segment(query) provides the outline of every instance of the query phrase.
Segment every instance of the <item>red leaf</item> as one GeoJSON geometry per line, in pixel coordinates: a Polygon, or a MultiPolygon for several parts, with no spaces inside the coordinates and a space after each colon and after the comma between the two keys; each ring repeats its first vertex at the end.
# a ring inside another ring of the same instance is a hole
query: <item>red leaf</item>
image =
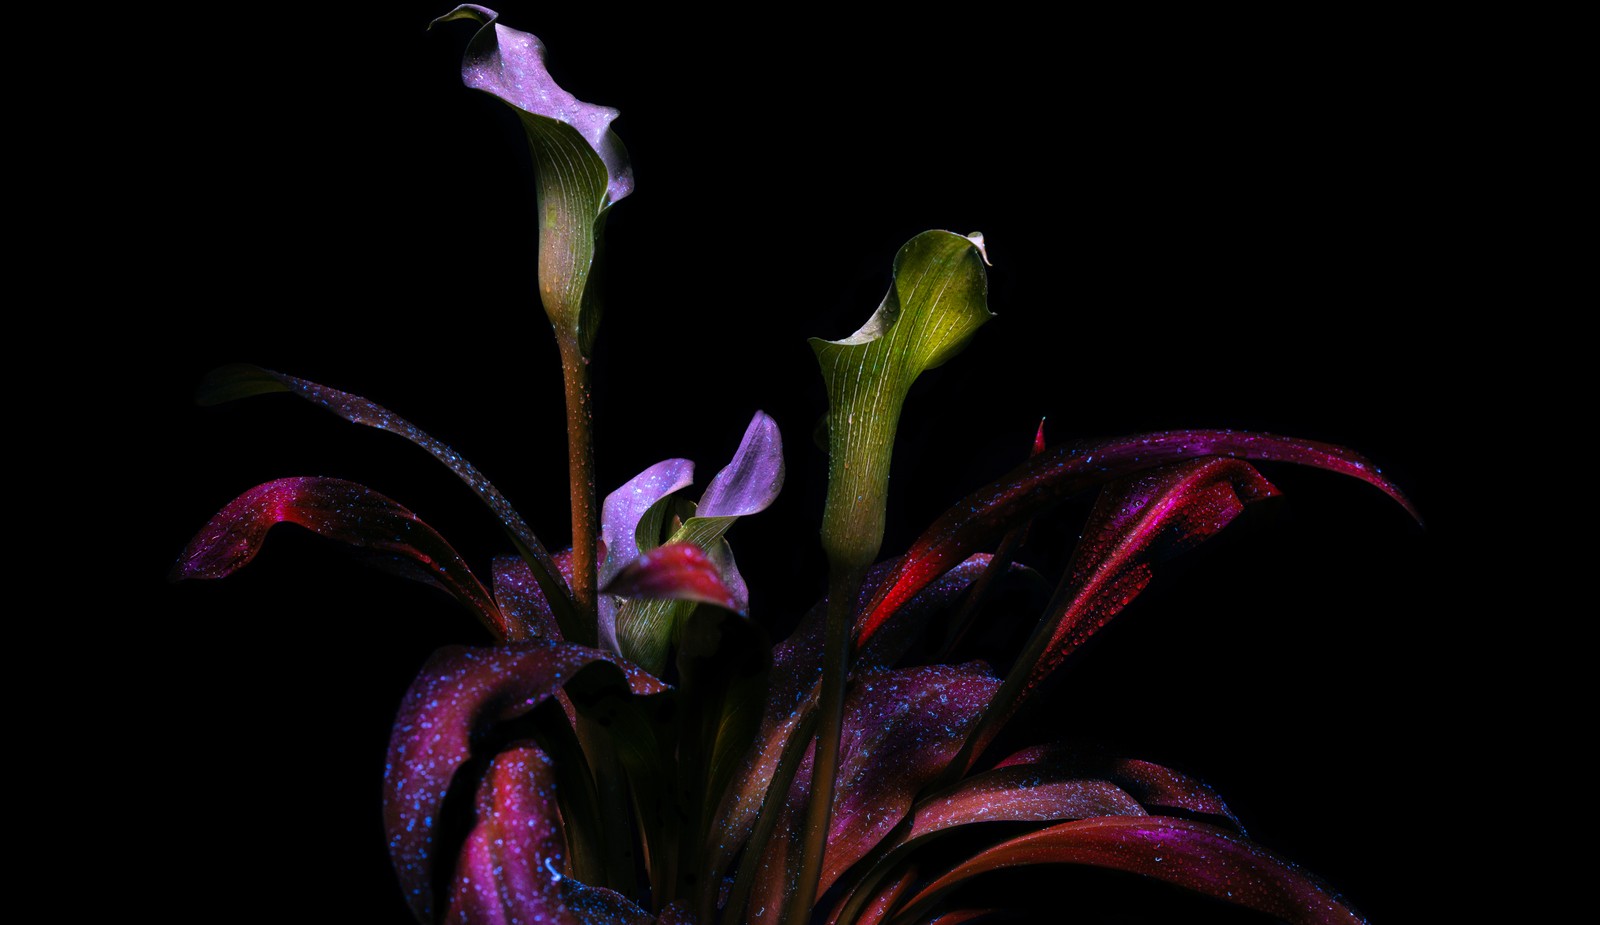
{"type": "Polygon", "coordinates": [[[1277,493],[1251,465],[1240,460],[1212,457],[1175,464],[1120,479],[1107,486],[1096,503],[1062,583],[1047,608],[1042,622],[1006,679],[1004,692],[979,724],[968,752],[968,766],[1054,669],[1073,651],[1135,598],[1151,581],[1153,562],[1194,545],[1220,531],[1241,512],[1245,503],[1277,493]]]}
{"type": "Polygon", "coordinates": [[[173,580],[223,578],[249,563],[258,553],[269,530],[278,523],[294,523],[326,537],[360,547],[399,556],[421,567],[422,574],[462,602],[499,638],[517,642],[527,637],[527,628],[503,615],[461,558],[438,533],[397,502],[357,483],[332,478],[301,477],[281,479],[256,486],[230,502],[197,533],[175,563],[170,576],[173,580]]]}
{"type": "Polygon", "coordinates": [[[723,582],[720,571],[707,554],[692,542],[678,542],[664,545],[642,555],[630,562],[602,589],[601,593],[638,598],[687,600],[710,604],[738,612],[740,607],[737,598],[723,582]]]}
{"type": "Polygon", "coordinates": [[[1080,864],[1141,874],[1301,925],[1347,925],[1364,921],[1340,897],[1294,865],[1230,832],[1200,823],[1160,816],[1119,816],[1064,823],[1000,843],[978,854],[927,885],[895,918],[896,923],[919,921],[947,891],[978,875],[999,869],[1038,864],[1080,864]]]}
{"type": "Polygon", "coordinates": [[[894,573],[874,598],[866,620],[858,633],[858,642],[869,638],[890,614],[957,562],[997,541],[1011,525],[1087,488],[1135,472],[1189,459],[1212,456],[1291,462],[1334,471],[1362,479],[1388,493],[1415,517],[1416,512],[1407,499],[1364,458],[1339,446],[1266,434],[1225,431],[1186,430],[1162,432],[1066,445],[1034,456],[1016,469],[953,506],[923,534],[897,563],[894,573]]]}

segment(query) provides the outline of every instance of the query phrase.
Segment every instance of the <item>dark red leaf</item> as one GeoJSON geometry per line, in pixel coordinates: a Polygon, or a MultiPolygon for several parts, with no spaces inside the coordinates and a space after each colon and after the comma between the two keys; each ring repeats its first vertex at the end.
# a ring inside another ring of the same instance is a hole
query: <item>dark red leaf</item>
{"type": "Polygon", "coordinates": [[[1079,779],[1064,767],[1020,765],[993,770],[968,779],[955,787],[922,799],[909,813],[908,824],[897,827],[891,838],[874,850],[875,860],[840,904],[844,921],[853,920],[855,910],[876,886],[929,838],[942,832],[970,824],[994,822],[1054,822],[1112,815],[1145,815],[1145,811],[1136,800],[1113,783],[1100,779],[1079,779]]]}
{"type": "Polygon", "coordinates": [[[1024,749],[998,763],[995,770],[1019,766],[1041,768],[1054,775],[1105,780],[1114,784],[1147,808],[1177,810],[1227,820],[1241,835],[1246,833],[1237,817],[1212,787],[1201,781],[1173,769],[1151,762],[1112,755],[1098,749],[1064,743],[1056,743],[1024,749]]]}
{"type": "Polygon", "coordinates": [[[735,611],[739,609],[738,599],[723,582],[719,568],[704,551],[692,542],[678,542],[667,544],[645,553],[627,564],[601,589],[601,593],[629,597],[668,600],[685,600],[710,604],[735,611]]]}
{"type": "MultiPolygon", "coordinates": [[[[513,556],[496,556],[492,565],[494,597],[503,614],[526,627],[532,642],[560,642],[562,637],[550,604],[531,569],[523,559],[513,556]]],[[[562,553],[551,558],[559,568],[563,563],[562,553]]]]}
{"type": "Polygon", "coordinates": [[[171,573],[172,580],[223,578],[249,563],[259,551],[269,530],[278,523],[295,523],[323,536],[405,559],[417,565],[428,578],[467,606],[499,638],[516,642],[527,638],[527,627],[504,616],[458,554],[435,531],[400,504],[358,483],[328,478],[302,477],[281,479],[256,486],[230,502],[199,531],[180,556],[171,573]]]}
{"type": "Polygon", "coordinates": [[[421,921],[431,921],[434,828],[444,799],[458,768],[471,756],[474,739],[495,724],[526,713],[559,690],[580,669],[596,661],[609,661],[623,668],[635,692],[654,693],[665,689],[661,683],[604,652],[570,644],[501,646],[481,649],[448,647],[435,652],[406,693],[392,731],[384,779],[384,817],[390,852],[408,902],[421,921]]]}
{"type": "Polygon", "coordinates": [[[894,918],[896,923],[918,922],[948,890],[978,875],[1000,869],[1039,864],[1080,864],[1141,874],[1301,925],[1347,925],[1364,921],[1338,895],[1292,864],[1230,832],[1197,822],[1158,816],[1116,816],[1064,823],[1006,841],[985,850],[931,882],[894,918]]]}
{"type": "Polygon", "coordinates": [[[1290,462],[1325,469],[1359,478],[1386,492],[1415,517],[1417,513],[1403,494],[1363,457],[1339,446],[1266,434],[1226,431],[1187,430],[1162,432],[1066,445],[1033,457],[1013,471],[957,503],[936,521],[897,563],[893,575],[875,596],[857,640],[868,639],[895,610],[959,561],[997,541],[1014,524],[1084,489],[1131,473],[1189,459],[1211,456],[1290,462]]]}
{"type": "Polygon", "coordinates": [[[1008,676],[1004,695],[980,724],[969,755],[980,754],[1000,728],[1065,658],[1135,598],[1150,583],[1153,562],[1196,544],[1220,531],[1242,511],[1245,503],[1276,494],[1276,490],[1249,464],[1236,459],[1210,457],[1171,465],[1119,479],[1106,487],[1095,506],[1062,584],[1049,605],[1040,626],[1008,676]]]}
{"type": "Polygon", "coordinates": [[[197,402],[206,406],[274,392],[289,392],[315,404],[348,421],[393,433],[415,444],[444,464],[488,506],[549,595],[561,595],[556,612],[572,619],[568,588],[556,581],[556,569],[544,547],[512,505],[479,470],[457,452],[390,410],[365,398],[282,373],[247,364],[236,364],[212,370],[197,389],[197,402]]]}

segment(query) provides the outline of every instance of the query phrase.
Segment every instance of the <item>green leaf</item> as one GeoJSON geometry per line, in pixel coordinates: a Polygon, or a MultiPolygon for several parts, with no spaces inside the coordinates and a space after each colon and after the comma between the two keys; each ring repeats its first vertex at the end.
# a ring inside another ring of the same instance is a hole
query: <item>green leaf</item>
{"type": "Polygon", "coordinates": [[[927,231],[902,246],[894,261],[893,281],[880,307],[857,332],[839,341],[811,339],[828,392],[829,486],[823,525],[823,543],[834,567],[863,568],[875,559],[882,541],[890,459],[897,422],[908,390],[922,371],[941,365],[957,353],[991,314],[987,308],[986,260],[981,234],[965,237],[945,231],[927,231]]]}

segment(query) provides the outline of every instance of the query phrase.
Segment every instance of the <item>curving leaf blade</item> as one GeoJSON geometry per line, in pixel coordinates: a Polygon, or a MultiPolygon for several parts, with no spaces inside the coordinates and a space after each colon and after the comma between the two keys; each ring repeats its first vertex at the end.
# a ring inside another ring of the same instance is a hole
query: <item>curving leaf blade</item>
{"type": "Polygon", "coordinates": [[[876,595],[859,637],[865,640],[903,603],[957,562],[997,541],[1012,525],[1086,489],[1126,475],[1185,460],[1211,456],[1296,463],[1348,475],[1368,482],[1391,496],[1415,517],[1416,511],[1402,493],[1368,460],[1344,447],[1262,433],[1184,429],[1069,444],[1034,456],[1011,472],[952,506],[920,536],[896,563],[895,572],[876,595]]]}
{"type": "MultiPolygon", "coordinates": [[[[555,645],[505,646],[482,649],[449,646],[433,654],[405,695],[392,730],[384,777],[383,812],[390,853],[409,906],[421,921],[431,921],[433,906],[434,838],[444,800],[458,769],[474,754],[474,743],[494,725],[525,714],[553,695],[580,669],[594,662],[614,660],[609,653],[564,643],[555,645]]],[[[665,689],[657,680],[621,665],[631,687],[638,693],[654,693],[665,689]]]]}
{"type": "Polygon", "coordinates": [[[673,542],[646,553],[628,564],[602,589],[602,593],[640,599],[683,601],[712,604],[731,610],[736,609],[738,602],[722,580],[717,564],[695,544],[683,542],[673,542]]]}
{"type": "Polygon", "coordinates": [[[896,924],[920,921],[949,890],[981,874],[1005,868],[1045,864],[1078,864],[1136,873],[1302,925],[1352,925],[1364,920],[1337,894],[1297,867],[1231,832],[1200,823],[1160,816],[1119,816],[1064,823],[994,845],[942,875],[922,889],[892,920],[896,924]]]}
{"type": "Polygon", "coordinates": [[[458,555],[441,536],[402,505],[360,484],[333,478],[295,477],[266,482],[241,494],[222,509],[192,539],[170,571],[170,580],[222,578],[245,566],[257,555],[270,529],[280,523],[294,523],[322,536],[399,558],[409,565],[402,573],[441,587],[474,612],[489,630],[502,640],[525,641],[532,633],[531,627],[504,614],[458,555]]]}
{"type": "Polygon", "coordinates": [[[569,636],[577,629],[568,587],[542,543],[512,505],[480,471],[456,451],[388,409],[365,398],[282,373],[249,364],[233,364],[210,371],[197,389],[196,400],[200,405],[213,405],[258,395],[287,392],[311,402],[348,421],[399,435],[434,456],[474,491],[495,516],[537,580],[560,625],[569,636]]]}

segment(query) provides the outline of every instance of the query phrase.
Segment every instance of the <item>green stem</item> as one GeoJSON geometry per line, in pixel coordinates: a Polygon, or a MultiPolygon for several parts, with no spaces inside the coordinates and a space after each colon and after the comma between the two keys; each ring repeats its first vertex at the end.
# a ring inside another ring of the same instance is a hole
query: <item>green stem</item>
{"type": "Polygon", "coordinates": [[[581,615],[585,638],[570,641],[590,646],[597,644],[597,565],[598,525],[593,446],[593,414],[588,363],[574,338],[558,338],[565,389],[572,519],[572,589],[574,601],[581,615]]]}
{"type": "Polygon", "coordinates": [[[808,922],[815,902],[831,820],[841,740],[844,694],[850,668],[852,616],[864,573],[860,568],[837,568],[831,577],[821,685],[818,701],[816,752],[807,809],[799,873],[781,922],[800,925],[808,922]]]}
{"type": "Polygon", "coordinates": [[[746,914],[750,895],[768,843],[781,816],[793,780],[816,727],[815,703],[801,707],[801,714],[783,747],[750,835],[746,842],[728,903],[724,908],[723,924],[728,925],[751,918],[746,914]]]}

